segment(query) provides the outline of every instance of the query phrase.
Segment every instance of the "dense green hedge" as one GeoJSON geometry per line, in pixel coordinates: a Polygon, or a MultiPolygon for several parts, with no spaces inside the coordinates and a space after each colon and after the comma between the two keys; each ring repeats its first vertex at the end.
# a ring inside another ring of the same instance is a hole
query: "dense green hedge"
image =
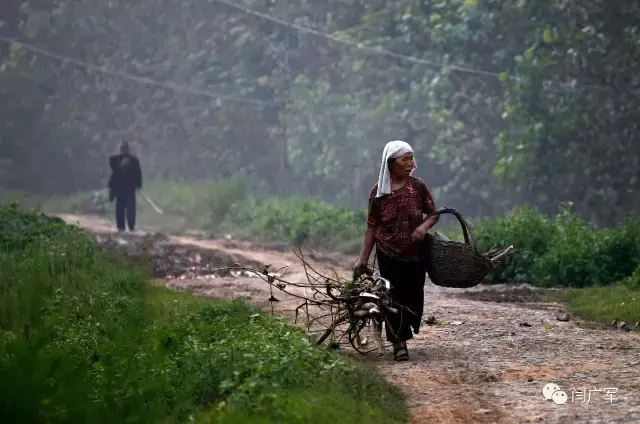
{"type": "Polygon", "coordinates": [[[640,221],[627,219],[617,228],[594,229],[564,208],[552,219],[535,213],[528,207],[514,209],[508,217],[488,219],[477,222],[475,228],[479,247],[485,251],[495,245],[504,246],[512,244],[520,251],[510,257],[492,273],[492,277],[497,280],[511,282],[532,282],[537,285],[552,286],[581,287],[612,284],[631,275],[640,264],[640,221]]]}
{"type": "Polygon", "coordinates": [[[142,273],[125,266],[116,258],[108,256],[87,237],[59,220],[9,207],[2,207],[0,216],[0,422],[13,423],[115,423],[184,423],[192,418],[197,422],[235,423],[268,422],[351,422],[362,419],[373,423],[404,422],[403,396],[375,373],[335,354],[311,345],[300,330],[287,325],[280,319],[262,314],[243,303],[198,299],[147,284],[142,273]]]}

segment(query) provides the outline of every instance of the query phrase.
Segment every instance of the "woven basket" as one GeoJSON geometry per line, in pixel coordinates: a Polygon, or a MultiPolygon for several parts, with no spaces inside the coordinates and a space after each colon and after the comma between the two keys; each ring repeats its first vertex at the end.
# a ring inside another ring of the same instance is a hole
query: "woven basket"
{"type": "Polygon", "coordinates": [[[428,216],[441,215],[447,213],[455,215],[462,227],[465,243],[442,240],[428,233],[425,237],[424,244],[424,256],[427,272],[431,281],[438,286],[452,288],[467,288],[475,286],[482,282],[497,262],[513,249],[513,245],[500,251],[493,248],[485,254],[479,252],[470,225],[459,212],[452,208],[442,208],[428,216]]]}

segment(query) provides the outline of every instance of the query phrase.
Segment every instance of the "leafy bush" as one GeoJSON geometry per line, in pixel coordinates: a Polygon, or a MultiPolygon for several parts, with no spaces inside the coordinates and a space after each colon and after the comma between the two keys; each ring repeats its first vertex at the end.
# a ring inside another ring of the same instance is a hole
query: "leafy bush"
{"type": "Polygon", "coordinates": [[[307,245],[317,248],[339,248],[355,239],[360,242],[366,223],[366,214],[362,211],[353,211],[333,206],[313,199],[299,198],[280,199],[269,198],[256,201],[245,220],[235,223],[232,217],[231,226],[239,226],[248,221],[251,234],[263,240],[272,240],[285,241],[296,246],[307,245]]]}
{"type": "Polygon", "coordinates": [[[525,206],[512,210],[505,219],[497,217],[478,221],[474,226],[474,233],[477,239],[478,246],[481,251],[487,251],[494,246],[505,247],[512,245],[520,251],[507,257],[504,262],[492,272],[491,278],[499,281],[516,282],[530,282],[533,278],[532,270],[536,259],[544,255],[554,236],[555,228],[554,223],[545,217],[536,213],[531,207],[525,206]]]}
{"type": "Polygon", "coordinates": [[[123,266],[118,259],[107,256],[94,242],[72,227],[61,224],[59,220],[13,208],[0,208],[0,227],[4,243],[0,251],[0,416],[1,422],[184,422],[191,417],[198,422],[350,422],[358,418],[376,422],[402,422],[405,417],[400,393],[391,387],[377,374],[331,352],[317,348],[306,341],[301,330],[287,325],[280,319],[263,314],[241,302],[225,302],[196,298],[149,285],[140,271],[123,266]]]}
{"type": "Polygon", "coordinates": [[[62,234],[67,234],[75,228],[69,226],[60,218],[47,216],[41,213],[33,212],[26,212],[21,209],[17,203],[12,203],[4,206],[0,205],[0,249],[11,251],[20,250],[26,247],[26,246],[39,240],[47,240],[62,234]]]}
{"type": "Polygon", "coordinates": [[[565,210],[557,217],[555,235],[549,248],[544,255],[538,258],[533,268],[534,279],[537,284],[545,286],[557,286],[580,287],[611,284],[631,275],[636,267],[640,264],[640,227],[630,221],[626,221],[618,228],[610,228],[595,230],[565,210]]]}
{"type": "Polygon", "coordinates": [[[622,284],[628,288],[636,290],[640,290],[640,264],[635,270],[632,275],[625,279],[621,280],[621,284],[622,284]]]}
{"type": "Polygon", "coordinates": [[[214,229],[230,218],[229,214],[236,206],[246,204],[248,194],[246,186],[243,180],[239,179],[232,179],[218,182],[211,190],[207,200],[207,204],[209,208],[209,222],[214,229]]]}
{"type": "Polygon", "coordinates": [[[552,221],[527,207],[515,209],[506,219],[496,218],[479,222],[476,228],[479,248],[484,251],[495,245],[502,246],[513,244],[519,251],[510,257],[492,272],[493,279],[511,282],[530,281],[537,285],[550,286],[580,287],[611,284],[631,275],[640,262],[640,226],[637,221],[625,220],[620,227],[596,230],[581,220],[564,207],[552,221]]]}

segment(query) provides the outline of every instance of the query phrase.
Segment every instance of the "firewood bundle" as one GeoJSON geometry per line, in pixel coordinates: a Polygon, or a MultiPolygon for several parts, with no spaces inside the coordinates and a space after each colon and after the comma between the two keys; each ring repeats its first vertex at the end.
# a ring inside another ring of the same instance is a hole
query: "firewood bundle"
{"type": "Polygon", "coordinates": [[[339,277],[335,271],[328,275],[315,271],[299,252],[297,255],[305,267],[306,282],[298,283],[290,282],[283,278],[287,268],[272,271],[269,266],[262,269],[249,268],[236,264],[225,269],[250,272],[259,277],[269,285],[273,312],[273,302],[279,301],[274,295],[274,290],[302,300],[295,310],[295,321],[297,325],[302,315],[308,335],[318,345],[326,342],[331,348],[338,348],[342,345],[349,345],[363,355],[376,350],[382,355],[386,349],[381,336],[382,325],[390,314],[399,314],[401,306],[392,304],[389,294],[390,286],[389,281],[379,276],[375,270],[368,274],[356,276],[350,280],[339,277]],[[377,346],[372,346],[371,339],[375,340],[377,346]]]}

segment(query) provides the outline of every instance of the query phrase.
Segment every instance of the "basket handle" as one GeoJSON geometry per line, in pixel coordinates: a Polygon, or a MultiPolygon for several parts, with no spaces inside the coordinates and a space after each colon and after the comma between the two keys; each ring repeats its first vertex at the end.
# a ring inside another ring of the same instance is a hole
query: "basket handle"
{"type": "Polygon", "coordinates": [[[433,216],[439,216],[446,213],[454,215],[458,220],[462,228],[463,232],[464,239],[466,244],[470,245],[473,250],[476,254],[480,255],[477,246],[476,240],[474,236],[472,231],[471,226],[457,210],[453,208],[449,207],[443,207],[432,213],[427,216],[427,219],[433,216]]]}

